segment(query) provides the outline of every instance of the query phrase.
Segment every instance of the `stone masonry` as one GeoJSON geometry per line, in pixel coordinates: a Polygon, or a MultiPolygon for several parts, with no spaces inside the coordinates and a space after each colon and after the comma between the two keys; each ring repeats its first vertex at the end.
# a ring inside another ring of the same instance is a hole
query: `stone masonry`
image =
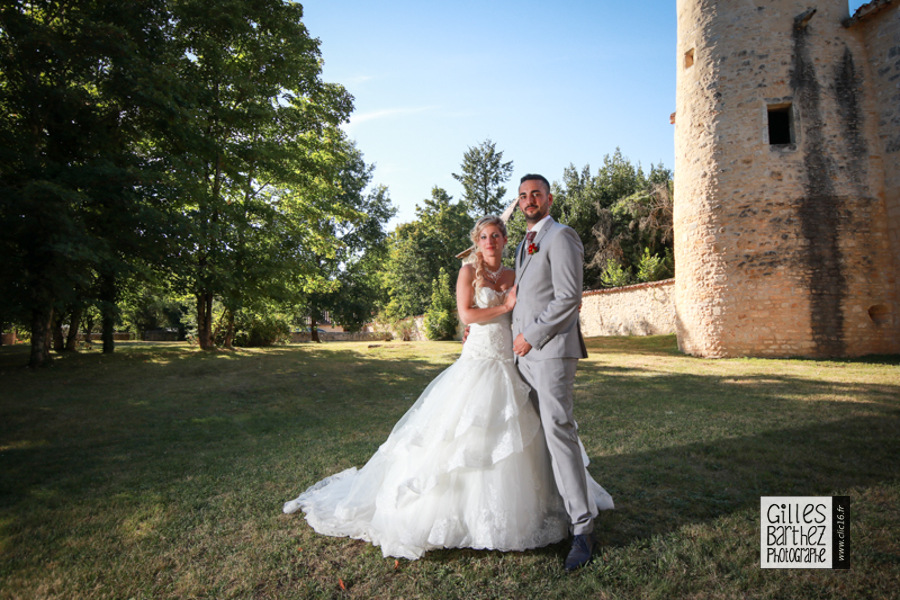
{"type": "Polygon", "coordinates": [[[661,281],[600,290],[587,291],[583,294],[580,314],[582,334],[586,337],[627,335],[659,335],[675,333],[674,280],[669,279],[661,281]]]}
{"type": "Polygon", "coordinates": [[[900,318],[897,268],[900,258],[900,0],[874,0],[849,17],[847,0],[677,0],[678,27],[675,132],[675,308],[679,347],[687,353],[709,357],[748,356],[790,356],[831,357],[900,352],[900,318]]]}

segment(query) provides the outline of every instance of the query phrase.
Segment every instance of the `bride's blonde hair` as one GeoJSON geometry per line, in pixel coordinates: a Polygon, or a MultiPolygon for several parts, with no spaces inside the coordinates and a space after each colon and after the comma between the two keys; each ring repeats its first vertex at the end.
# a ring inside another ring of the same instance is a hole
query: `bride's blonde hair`
{"type": "Polygon", "coordinates": [[[472,254],[474,255],[475,278],[473,282],[474,287],[481,287],[483,283],[485,270],[483,258],[480,250],[478,250],[478,240],[481,233],[486,227],[493,225],[497,227],[506,239],[508,236],[505,222],[499,216],[493,215],[485,215],[476,222],[470,233],[470,238],[476,249],[472,254]]]}

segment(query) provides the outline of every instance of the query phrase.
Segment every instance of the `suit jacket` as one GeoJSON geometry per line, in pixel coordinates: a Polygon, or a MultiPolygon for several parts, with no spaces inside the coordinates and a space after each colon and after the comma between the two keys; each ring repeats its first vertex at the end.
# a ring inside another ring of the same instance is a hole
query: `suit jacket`
{"type": "Polygon", "coordinates": [[[517,301],[512,314],[513,337],[522,333],[533,349],[523,358],[529,360],[540,360],[552,358],[587,358],[587,353],[580,329],[579,312],[582,296],[584,250],[577,233],[569,227],[556,222],[551,219],[543,225],[532,243],[538,249],[529,255],[523,241],[516,249],[516,271],[517,301]]]}

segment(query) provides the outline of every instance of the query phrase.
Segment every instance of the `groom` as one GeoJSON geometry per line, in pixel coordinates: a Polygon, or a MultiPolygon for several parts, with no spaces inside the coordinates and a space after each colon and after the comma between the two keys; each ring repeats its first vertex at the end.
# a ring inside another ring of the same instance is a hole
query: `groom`
{"type": "Polygon", "coordinates": [[[588,492],[583,460],[573,416],[573,389],[577,360],[587,355],[579,324],[579,307],[581,302],[583,273],[583,246],[576,232],[567,226],[556,223],[548,213],[553,200],[548,180],[541,175],[529,174],[522,177],[519,189],[518,204],[525,216],[529,233],[516,252],[516,269],[517,301],[512,314],[513,347],[520,372],[532,389],[532,400],[536,402],[550,453],[554,476],[572,524],[574,535],[572,548],[565,562],[566,571],[573,571],[590,562],[593,547],[593,519],[597,514],[597,509],[588,492]]]}

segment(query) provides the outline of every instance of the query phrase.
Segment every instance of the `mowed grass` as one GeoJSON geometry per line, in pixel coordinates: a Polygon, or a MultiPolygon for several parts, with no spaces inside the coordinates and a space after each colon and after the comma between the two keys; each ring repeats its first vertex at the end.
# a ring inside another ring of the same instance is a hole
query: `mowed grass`
{"type": "Polygon", "coordinates": [[[452,342],[328,343],[205,354],[183,344],[122,343],[113,356],[91,351],[60,358],[47,370],[26,370],[27,348],[0,348],[0,598],[882,598],[897,597],[900,576],[900,359],[889,357],[844,361],[772,360],[703,360],[678,354],[673,337],[589,339],[590,358],[581,362],[576,383],[576,413],[595,477],[612,493],[618,507],[598,519],[599,556],[578,574],[566,576],[561,566],[567,543],[518,554],[457,549],[432,552],[417,562],[382,557],[380,550],[360,541],[315,535],[300,515],[282,515],[280,505],[319,479],[347,467],[363,465],[429,381],[458,357],[460,345],[452,342]],[[759,496],[851,496],[851,570],[760,570],[759,496]]]}

